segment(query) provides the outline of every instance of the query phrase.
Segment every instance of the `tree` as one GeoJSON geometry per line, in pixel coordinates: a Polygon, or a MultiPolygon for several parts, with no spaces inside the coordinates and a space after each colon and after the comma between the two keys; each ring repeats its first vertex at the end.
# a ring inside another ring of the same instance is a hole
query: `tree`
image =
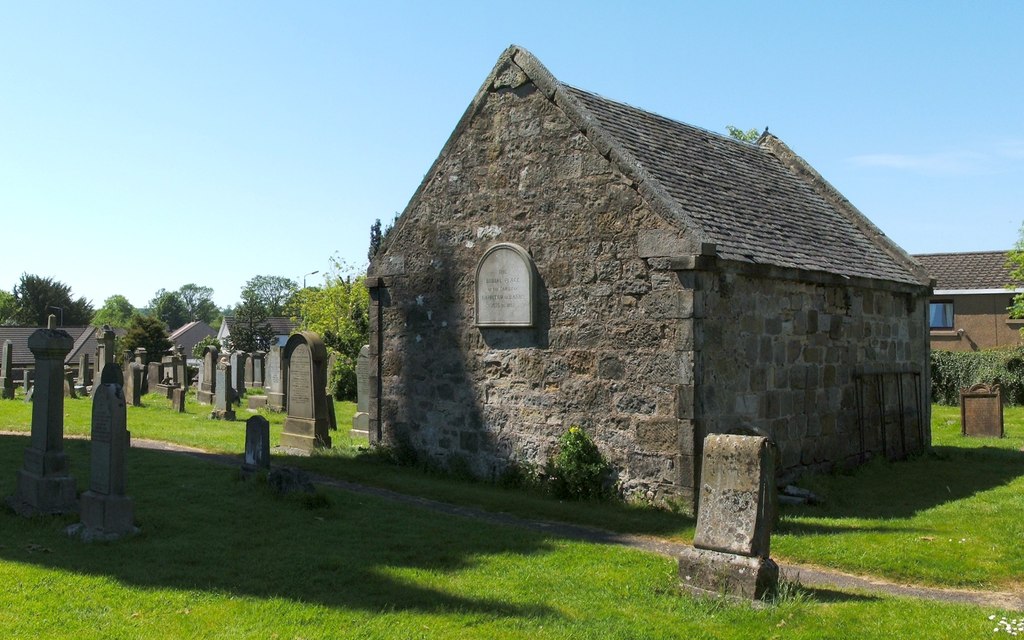
{"type": "Polygon", "coordinates": [[[731,125],[727,125],[726,128],[730,137],[744,142],[753,143],[757,141],[761,135],[756,128],[752,128],[745,131],[736,127],[731,125]]]}
{"type": "Polygon", "coordinates": [[[15,318],[19,324],[34,326],[46,326],[48,315],[57,315],[59,323],[63,326],[81,326],[90,324],[94,310],[90,303],[84,298],[72,299],[70,287],[57,280],[23,273],[21,279],[12,292],[18,308],[15,318]]]}
{"type": "Polygon", "coordinates": [[[208,323],[212,323],[219,313],[218,309],[212,299],[214,292],[212,288],[189,283],[182,286],[178,291],[179,297],[183,304],[188,318],[192,321],[202,321],[208,323]]]}
{"type": "Polygon", "coordinates": [[[159,318],[152,316],[137,315],[133,317],[127,331],[122,341],[123,349],[132,350],[142,347],[146,349],[146,363],[158,361],[172,346],[163,322],[159,318]]]}
{"type": "Polygon", "coordinates": [[[92,324],[97,327],[101,327],[108,324],[110,327],[127,328],[130,324],[133,317],[139,315],[139,311],[122,295],[114,295],[109,297],[105,300],[103,306],[94,314],[92,324]]]}
{"type": "MultiPolygon", "coordinates": [[[[1018,239],[1013,248],[1008,252],[1006,265],[1010,270],[1010,277],[1012,282],[1018,285],[1024,285],[1024,224],[1022,224],[1018,234],[1018,239]]],[[[1011,306],[1007,309],[1009,313],[1009,317],[1016,319],[1024,318],[1024,292],[1014,296],[1011,306]]],[[[1024,328],[1021,328],[1020,333],[1024,339],[1024,328]]]]}
{"type": "Polygon", "coordinates": [[[368,259],[372,260],[379,251],[382,241],[381,222],[379,217],[372,226],[371,224],[370,235],[370,241],[368,253],[368,259]]]}
{"type": "Polygon", "coordinates": [[[331,388],[335,389],[335,398],[351,400],[355,398],[355,366],[360,348],[368,342],[369,321],[368,317],[369,299],[364,276],[343,275],[348,269],[336,259],[331,258],[331,270],[323,287],[305,289],[298,295],[302,329],[318,333],[328,348],[338,354],[335,371],[329,372],[331,388]]]}
{"type": "Polygon", "coordinates": [[[231,326],[231,331],[226,340],[228,349],[249,352],[268,350],[275,338],[274,329],[266,322],[267,316],[262,302],[250,292],[243,294],[243,300],[236,310],[231,326]]]}
{"type": "Polygon", "coordinates": [[[194,346],[192,354],[195,359],[202,359],[206,346],[212,346],[220,350],[222,346],[219,340],[214,336],[207,336],[203,338],[194,346]]]}
{"type": "Polygon", "coordinates": [[[279,276],[256,276],[245,283],[241,293],[243,304],[251,304],[260,305],[263,309],[264,317],[279,317],[289,315],[292,311],[294,297],[299,288],[296,282],[287,278],[279,276]]]}
{"type": "Polygon", "coordinates": [[[14,295],[5,291],[0,291],[0,325],[8,326],[17,323],[18,304],[14,295]]]}
{"type": "Polygon", "coordinates": [[[161,288],[157,292],[149,304],[150,310],[150,315],[157,318],[164,323],[168,330],[173,331],[190,321],[186,306],[178,291],[167,291],[161,288]]]}

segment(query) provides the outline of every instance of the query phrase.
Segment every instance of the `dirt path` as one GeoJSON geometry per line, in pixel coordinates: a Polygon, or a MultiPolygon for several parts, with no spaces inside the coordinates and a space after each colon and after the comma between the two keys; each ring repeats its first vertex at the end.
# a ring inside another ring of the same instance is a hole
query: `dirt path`
{"type": "MultiPolygon", "coordinates": [[[[613,544],[660,554],[675,558],[687,545],[681,543],[653,537],[617,533],[592,527],[525,518],[505,513],[488,511],[473,507],[457,505],[314,474],[310,474],[314,482],[320,485],[358,494],[371,496],[445,514],[463,517],[505,526],[516,527],[568,539],[604,544],[613,544]]],[[[831,569],[783,562],[778,562],[784,578],[798,582],[805,587],[818,591],[852,591],[889,596],[917,598],[944,602],[970,604],[1002,610],[1024,611],[1024,594],[1018,593],[939,588],[897,583],[873,577],[851,575],[831,569]]],[[[240,465],[240,456],[210,453],[200,449],[154,440],[132,439],[132,447],[178,453],[228,466],[240,465]]],[[[23,435],[28,434],[0,431],[0,434],[23,435]]]]}

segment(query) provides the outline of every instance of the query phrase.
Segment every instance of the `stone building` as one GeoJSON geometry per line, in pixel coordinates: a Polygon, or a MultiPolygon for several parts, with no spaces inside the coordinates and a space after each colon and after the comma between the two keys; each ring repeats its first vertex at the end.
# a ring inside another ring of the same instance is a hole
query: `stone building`
{"type": "Polygon", "coordinates": [[[585,427],[614,467],[618,486],[626,496],[693,501],[704,434],[746,430],[770,436],[778,445],[783,473],[857,463],[872,455],[900,456],[929,444],[927,274],[779,139],[767,132],[754,144],[740,142],[560,84],[528,51],[512,46],[503,53],[370,265],[371,380],[369,409],[371,441],[410,447],[443,465],[458,457],[482,477],[495,477],[512,461],[542,465],[571,424],[585,427]]]}

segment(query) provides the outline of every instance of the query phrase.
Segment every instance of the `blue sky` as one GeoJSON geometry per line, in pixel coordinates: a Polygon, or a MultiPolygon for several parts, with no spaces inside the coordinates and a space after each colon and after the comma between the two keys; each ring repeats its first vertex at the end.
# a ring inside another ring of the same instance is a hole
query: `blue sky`
{"type": "Polygon", "coordinates": [[[281,275],[300,281],[306,272],[327,271],[332,254],[358,268],[364,265],[370,225],[378,217],[387,223],[408,201],[500,53],[512,42],[527,48],[564,82],[706,129],[724,133],[726,125],[770,130],[802,156],[889,236],[911,253],[1005,249],[1015,243],[1024,213],[1024,2],[484,2],[292,2],[56,3],[0,2],[0,289],[11,290],[23,272],[57,278],[99,308],[109,295],[120,294],[143,307],[159,288],[174,289],[189,282],[212,287],[218,305],[234,304],[245,281],[256,275],[281,275]]]}

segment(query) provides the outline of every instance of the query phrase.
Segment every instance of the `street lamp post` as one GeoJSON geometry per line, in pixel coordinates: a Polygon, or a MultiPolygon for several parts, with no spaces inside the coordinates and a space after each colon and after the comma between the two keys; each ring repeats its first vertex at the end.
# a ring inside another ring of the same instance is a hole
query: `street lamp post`
{"type": "Polygon", "coordinates": [[[307,288],[306,287],[306,277],[309,275],[314,275],[319,273],[319,270],[314,270],[316,271],[310,272],[308,273],[303,276],[303,289],[307,288]]]}

